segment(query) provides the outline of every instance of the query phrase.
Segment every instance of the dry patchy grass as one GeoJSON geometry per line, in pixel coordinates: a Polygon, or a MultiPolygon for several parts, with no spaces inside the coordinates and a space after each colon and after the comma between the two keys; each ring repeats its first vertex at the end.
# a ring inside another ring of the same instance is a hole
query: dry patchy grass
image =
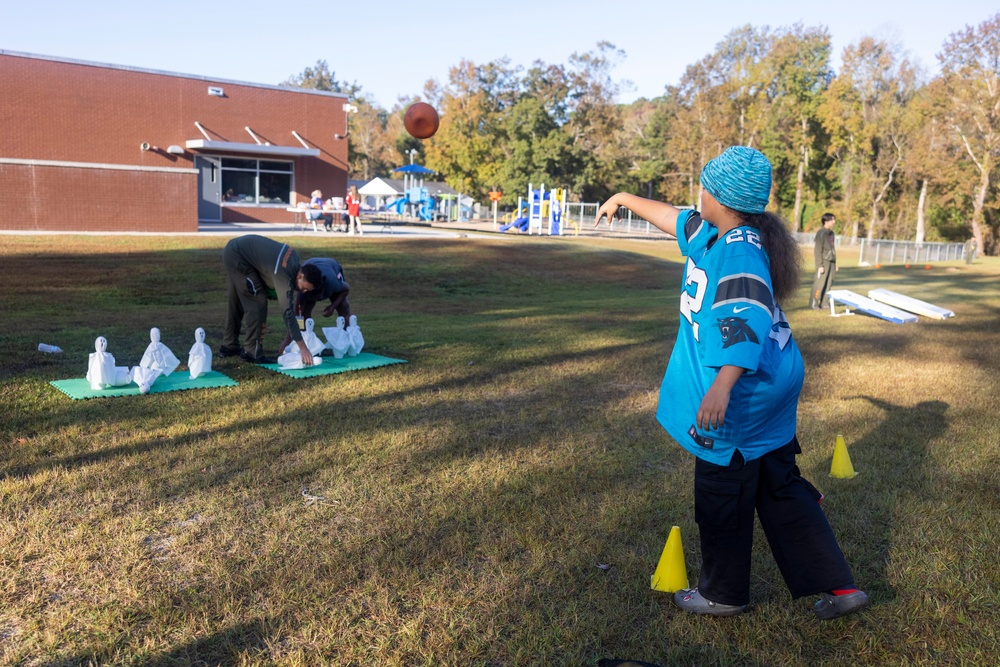
{"type": "Polygon", "coordinates": [[[861,615],[821,625],[789,598],[762,537],[754,554],[753,613],[733,619],[688,618],[648,584],[671,524],[681,525],[692,579],[699,557],[691,500],[691,460],[660,429],[653,418],[658,387],[676,327],[676,292],[681,268],[675,244],[544,239],[369,241],[333,246],[297,238],[303,256],[332,255],[343,262],[370,349],[411,363],[302,382],[226,359],[216,367],[241,382],[238,388],[71,402],[46,382],[83,375],[94,337],[104,334],[120,363],[136,363],[155,325],[179,357],[189,348],[194,328],[203,326],[217,349],[225,296],[219,253],[224,240],[215,238],[9,237],[0,252],[4,275],[0,453],[0,656],[7,665],[115,664],[450,665],[593,665],[602,657],[626,657],[673,665],[904,664],[993,664],[997,652],[1000,400],[1000,262],[944,266],[925,271],[842,268],[836,284],[860,292],[883,285],[954,309],[955,320],[899,326],[862,316],[835,319],[806,309],[805,293],[787,308],[809,369],[800,409],[801,466],[827,494],[826,509],[861,584],[873,594],[874,606],[861,615]],[[854,481],[827,478],[834,436],[844,434],[859,475],[854,481]],[[67,352],[56,357],[30,351],[40,341],[60,344],[67,352]]]}

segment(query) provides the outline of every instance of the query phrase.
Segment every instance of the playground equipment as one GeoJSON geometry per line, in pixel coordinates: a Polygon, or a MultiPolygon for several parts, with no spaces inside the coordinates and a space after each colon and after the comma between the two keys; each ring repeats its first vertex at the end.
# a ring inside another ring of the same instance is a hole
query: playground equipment
{"type": "Polygon", "coordinates": [[[386,204],[387,210],[394,210],[397,214],[402,215],[406,212],[408,206],[413,206],[416,210],[416,216],[423,221],[433,221],[435,218],[435,210],[436,206],[434,198],[429,193],[427,187],[416,187],[405,190],[403,196],[386,204]]]}
{"type": "Polygon", "coordinates": [[[505,224],[499,228],[500,233],[516,228],[519,232],[524,232],[528,231],[529,221],[529,217],[523,214],[527,208],[520,205],[520,201],[516,213],[512,214],[513,218],[509,223],[505,224]]]}
{"type": "Polygon", "coordinates": [[[446,221],[452,222],[467,221],[471,219],[472,215],[472,210],[470,206],[460,203],[464,196],[460,193],[454,194],[446,193],[440,193],[437,197],[441,200],[439,206],[439,215],[446,221]]]}
{"type": "Polygon", "coordinates": [[[517,212],[519,216],[510,223],[501,227],[501,233],[515,227],[522,232],[542,234],[543,226],[547,222],[549,235],[562,235],[562,215],[566,208],[566,189],[560,188],[546,191],[543,183],[536,191],[529,182],[527,199],[518,198],[517,212]]]}
{"type": "Polygon", "coordinates": [[[493,214],[494,230],[496,230],[498,226],[497,219],[497,213],[498,203],[502,198],[502,192],[498,190],[493,190],[488,193],[492,206],[493,214]]]}

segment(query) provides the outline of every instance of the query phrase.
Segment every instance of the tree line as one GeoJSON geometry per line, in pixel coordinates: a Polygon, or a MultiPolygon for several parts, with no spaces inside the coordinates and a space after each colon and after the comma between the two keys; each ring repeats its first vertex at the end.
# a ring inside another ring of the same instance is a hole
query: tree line
{"type": "Polygon", "coordinates": [[[284,83],[346,93],[359,110],[350,116],[349,164],[353,178],[388,176],[415,149],[418,162],[438,171],[449,185],[484,202],[490,190],[500,189],[508,206],[531,184],[568,188],[576,201],[599,201],[620,190],[683,205],[697,205],[701,166],[728,146],[742,143],[765,152],[774,166],[772,206],[796,231],[816,229],[823,212],[832,211],[844,225],[843,233],[853,239],[966,240],[971,234],[990,255],[1000,251],[1000,189],[996,185],[1000,160],[1000,13],[949,36],[938,53],[940,72],[929,78],[898,45],[877,37],[865,37],[843,49],[840,71],[834,72],[829,29],[796,24],[775,29],[748,25],[731,30],[707,55],[687,67],[678,84],[665,86],[664,95],[627,104],[616,103],[621,89],[612,72],[626,53],[606,41],[562,64],[533,63],[530,67],[513,66],[506,57],[481,65],[465,59],[449,69],[447,81],[429,80],[420,95],[399,98],[389,110],[378,105],[358,84],[339,81],[323,60],[284,83]],[[417,99],[438,108],[442,125],[435,136],[423,142],[408,135],[401,124],[405,109],[417,99]]]}

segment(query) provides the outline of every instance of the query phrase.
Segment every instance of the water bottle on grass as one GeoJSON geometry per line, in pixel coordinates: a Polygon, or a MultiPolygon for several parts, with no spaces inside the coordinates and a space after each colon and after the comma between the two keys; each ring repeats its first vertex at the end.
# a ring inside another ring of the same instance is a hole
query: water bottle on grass
{"type": "Polygon", "coordinates": [[[62,353],[63,351],[60,347],[43,343],[39,343],[38,347],[38,351],[46,353],[62,353]]]}

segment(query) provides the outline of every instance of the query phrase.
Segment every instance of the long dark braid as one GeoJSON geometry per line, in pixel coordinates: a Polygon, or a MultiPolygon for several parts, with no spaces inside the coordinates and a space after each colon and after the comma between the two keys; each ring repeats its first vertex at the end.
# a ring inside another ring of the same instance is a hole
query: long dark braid
{"type": "Polygon", "coordinates": [[[775,301],[782,303],[793,296],[799,285],[801,260],[801,254],[799,246],[781,217],[773,213],[767,212],[756,214],[734,211],[745,225],[752,227],[760,232],[762,245],[770,260],[770,274],[775,301]]]}

